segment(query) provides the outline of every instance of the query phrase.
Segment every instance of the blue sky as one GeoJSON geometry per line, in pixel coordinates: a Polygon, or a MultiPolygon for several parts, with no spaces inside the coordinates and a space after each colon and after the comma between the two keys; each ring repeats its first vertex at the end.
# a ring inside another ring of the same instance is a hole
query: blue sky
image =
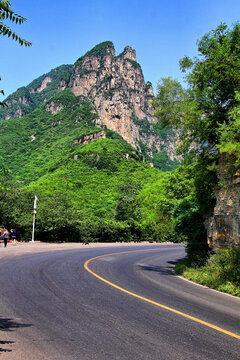
{"type": "Polygon", "coordinates": [[[181,80],[182,76],[178,66],[178,61],[185,55],[193,56],[197,54],[196,42],[207,32],[215,28],[223,21],[229,25],[239,21],[240,9],[240,0],[234,0],[138,0],[84,0],[40,0],[11,0],[12,10],[29,19],[22,25],[10,25],[19,35],[33,43],[31,48],[20,47],[16,42],[4,37],[0,37],[1,56],[0,61],[0,74],[2,78],[0,88],[5,90],[6,96],[22,86],[26,85],[39,76],[62,64],[72,64],[82,55],[100,42],[110,40],[114,43],[117,55],[127,44],[136,49],[137,61],[141,64],[145,80],[151,81],[155,90],[158,79],[169,76],[181,80]]]}

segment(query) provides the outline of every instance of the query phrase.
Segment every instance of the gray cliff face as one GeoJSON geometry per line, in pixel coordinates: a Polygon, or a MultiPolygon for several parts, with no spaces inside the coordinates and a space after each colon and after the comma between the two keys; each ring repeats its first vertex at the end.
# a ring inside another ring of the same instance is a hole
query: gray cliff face
{"type": "Polygon", "coordinates": [[[212,216],[208,217],[206,223],[208,234],[208,240],[209,246],[215,250],[228,246],[240,246],[240,174],[238,173],[231,175],[230,171],[236,159],[232,156],[226,154],[222,154],[219,163],[218,178],[220,181],[221,186],[215,190],[216,202],[212,216]]]}
{"type": "MultiPolygon", "coordinates": [[[[84,95],[92,102],[99,116],[96,122],[97,126],[105,126],[110,129],[119,133],[126,141],[137,149],[142,150],[141,146],[145,146],[147,150],[148,155],[153,156],[153,147],[155,152],[160,152],[164,148],[172,160],[175,158],[174,151],[172,146],[164,146],[165,141],[156,135],[153,125],[157,120],[151,115],[152,111],[151,101],[154,96],[152,86],[150,82],[145,83],[141,67],[136,61],[136,52],[130,46],[126,46],[124,50],[120,55],[116,56],[112,42],[107,42],[98,45],[77,61],[74,65],[68,82],[61,82],[60,90],[68,87],[76,95],[84,95]]],[[[167,142],[174,143],[173,138],[169,135],[167,142]]]]}
{"type": "Polygon", "coordinates": [[[95,55],[90,53],[85,56],[75,63],[68,86],[75,95],[83,95],[89,98],[97,110],[99,117],[97,125],[104,125],[108,128],[117,132],[129,143],[135,147],[138,147],[138,142],[143,140],[147,146],[147,141],[139,134],[140,126],[134,120],[144,120],[154,124],[155,120],[151,115],[151,108],[150,101],[153,97],[153,91],[151,83],[145,83],[140,65],[136,61],[136,55],[135,50],[128,46],[124,49],[123,53],[116,57],[113,46],[106,46],[102,54],[95,55]]]}

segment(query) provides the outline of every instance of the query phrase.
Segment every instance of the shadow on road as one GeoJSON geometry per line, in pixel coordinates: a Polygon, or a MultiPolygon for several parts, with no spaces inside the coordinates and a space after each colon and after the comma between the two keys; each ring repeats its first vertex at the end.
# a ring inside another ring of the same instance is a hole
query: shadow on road
{"type": "Polygon", "coordinates": [[[161,275],[170,275],[174,276],[178,275],[175,273],[174,266],[172,265],[176,265],[182,258],[175,261],[169,261],[166,263],[170,265],[159,266],[155,265],[138,265],[138,269],[141,270],[158,272],[161,275]]]}
{"type": "MultiPolygon", "coordinates": [[[[32,326],[29,324],[25,324],[17,322],[13,319],[7,318],[1,318],[0,316],[0,331],[13,331],[16,329],[23,327],[27,327],[32,326]]],[[[9,352],[13,351],[10,349],[6,349],[2,348],[2,345],[12,344],[15,342],[11,341],[0,341],[0,356],[1,354],[2,353],[9,352]]]]}
{"type": "Polygon", "coordinates": [[[174,261],[169,261],[166,263],[170,264],[175,265],[179,262],[185,258],[181,258],[179,259],[178,259],[174,261]]]}

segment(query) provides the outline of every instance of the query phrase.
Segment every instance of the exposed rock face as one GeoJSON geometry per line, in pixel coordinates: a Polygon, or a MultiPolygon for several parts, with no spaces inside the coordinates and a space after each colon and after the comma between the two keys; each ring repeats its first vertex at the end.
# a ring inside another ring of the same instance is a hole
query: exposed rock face
{"type": "Polygon", "coordinates": [[[222,247],[233,245],[240,245],[240,174],[236,173],[232,176],[229,171],[234,162],[234,157],[231,157],[224,153],[220,158],[218,175],[221,185],[220,189],[216,190],[216,199],[217,201],[214,210],[213,216],[207,219],[208,241],[210,247],[216,250],[222,247]]]}
{"type": "Polygon", "coordinates": [[[21,108],[19,108],[14,112],[14,116],[11,116],[7,114],[5,117],[5,120],[7,120],[13,117],[19,117],[19,118],[23,116],[24,115],[21,108]]]}
{"type": "Polygon", "coordinates": [[[64,107],[62,104],[57,104],[52,101],[53,102],[51,102],[47,104],[46,103],[45,110],[53,114],[56,114],[61,111],[64,107]]]}
{"type": "Polygon", "coordinates": [[[38,92],[39,93],[44,90],[47,86],[48,83],[51,82],[52,82],[52,78],[48,76],[44,78],[40,86],[36,89],[32,89],[31,88],[30,93],[34,93],[38,92]]]}
{"type": "Polygon", "coordinates": [[[29,99],[27,97],[23,96],[23,97],[18,99],[18,102],[25,105],[28,105],[29,101],[29,99]]]}
{"type": "Polygon", "coordinates": [[[80,144],[85,145],[89,143],[90,142],[95,141],[97,140],[106,138],[106,134],[104,130],[91,134],[87,135],[81,138],[74,140],[74,144],[80,144]]]}
{"type": "Polygon", "coordinates": [[[21,117],[31,112],[59,91],[59,85],[62,79],[65,75],[72,67],[72,65],[63,65],[56,68],[34,80],[28,85],[20,88],[12,94],[7,97],[6,102],[9,107],[0,108],[0,119],[7,120],[11,118],[21,117]]]}
{"type": "MultiPolygon", "coordinates": [[[[10,105],[20,103],[18,104],[28,105],[31,101],[31,99],[27,96],[24,96],[20,97],[18,99],[14,99],[8,100],[6,102],[8,106],[10,105]]],[[[20,116],[15,116],[18,117],[20,116]]]]}
{"type": "MultiPolygon", "coordinates": [[[[139,143],[141,142],[149,148],[149,154],[152,155],[151,149],[155,146],[156,151],[161,151],[162,145],[162,141],[154,135],[153,125],[157,120],[151,116],[152,109],[150,101],[153,99],[153,90],[150,82],[145,83],[140,65],[136,61],[136,52],[129,46],[125,47],[124,51],[119,55],[115,57],[115,50],[111,42],[107,42],[98,45],[75,63],[68,83],[61,82],[61,88],[69,87],[76,96],[83,95],[87,97],[94,105],[99,116],[96,125],[100,126],[104,125],[108,128],[119,133],[127,142],[136,148],[140,149],[139,143]]],[[[174,158],[173,149],[169,153],[171,158],[174,158]]]]}

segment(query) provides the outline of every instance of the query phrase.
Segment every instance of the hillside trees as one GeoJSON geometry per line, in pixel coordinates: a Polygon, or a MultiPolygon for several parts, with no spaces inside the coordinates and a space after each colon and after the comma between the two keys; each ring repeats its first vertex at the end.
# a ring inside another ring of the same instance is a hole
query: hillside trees
{"type": "Polygon", "coordinates": [[[137,196],[139,192],[141,189],[141,185],[140,183],[128,182],[129,183],[119,186],[119,192],[118,201],[116,207],[116,212],[115,219],[121,221],[140,220],[141,217],[140,206],[137,196]]]}
{"type": "Polygon", "coordinates": [[[236,92],[240,90],[240,60],[239,56],[240,46],[240,24],[236,24],[231,30],[224,24],[222,24],[215,29],[204,35],[198,43],[198,48],[199,56],[192,59],[186,56],[180,61],[180,67],[183,72],[187,72],[186,79],[189,88],[184,89],[178,81],[168,78],[163,80],[159,83],[157,96],[153,103],[155,110],[155,114],[164,125],[170,124],[182,130],[180,136],[181,143],[179,148],[182,153],[187,150],[193,152],[199,157],[205,155],[209,156],[217,152],[217,147],[221,140],[221,133],[219,130],[223,124],[229,125],[230,118],[229,114],[237,105],[239,100],[236,96],[236,92]]]}
{"type": "Polygon", "coordinates": [[[239,158],[240,150],[240,92],[236,92],[235,99],[237,103],[233,108],[233,109],[229,111],[229,115],[228,122],[225,122],[219,126],[219,134],[220,140],[218,146],[217,146],[220,153],[226,153],[230,154],[235,161],[232,165],[232,173],[239,171],[240,165],[240,156],[239,158]]]}
{"type": "Polygon", "coordinates": [[[186,78],[189,85],[189,95],[191,100],[195,101],[201,114],[200,120],[195,118],[195,124],[198,130],[196,135],[195,141],[197,141],[197,135],[202,142],[202,147],[207,145],[213,147],[219,144],[221,140],[219,129],[223,123],[228,124],[230,120],[229,114],[237,104],[236,92],[240,90],[240,60],[239,56],[240,46],[240,24],[236,24],[232,29],[228,29],[225,24],[221,24],[217,29],[210,32],[201,39],[198,44],[199,57],[193,60],[185,56],[180,62],[180,66],[183,71],[190,70],[186,78]]]}
{"type": "Polygon", "coordinates": [[[221,24],[217,28],[204,35],[198,43],[198,56],[192,59],[186,56],[179,62],[181,70],[186,73],[187,71],[186,80],[189,86],[185,90],[178,81],[168,78],[161,81],[158,86],[158,93],[153,103],[155,110],[155,114],[164,125],[170,124],[179,129],[180,133],[180,141],[178,145],[178,152],[184,155],[189,154],[194,155],[199,164],[203,161],[207,166],[217,160],[219,155],[219,150],[232,152],[230,151],[240,152],[237,145],[239,136],[239,122],[240,60],[239,56],[240,46],[240,24],[235,24],[232,28],[228,28],[226,24],[221,24]]]}
{"type": "MultiPolygon", "coordinates": [[[[217,181],[216,172],[220,152],[234,153],[239,159],[239,141],[240,125],[239,121],[240,61],[239,55],[240,47],[240,24],[235,24],[231,29],[224,24],[220,24],[217,28],[204,35],[198,43],[198,56],[192,59],[186,56],[179,62],[181,70],[186,74],[185,78],[188,85],[185,90],[178,81],[169,78],[161,80],[158,85],[158,93],[153,103],[155,114],[163,125],[171,125],[179,130],[179,139],[177,150],[184,158],[194,164],[194,178],[199,207],[199,215],[205,215],[214,204],[213,188],[217,181]]],[[[191,212],[196,218],[196,211],[191,212]]],[[[189,216],[190,212],[188,210],[185,216],[189,216]]],[[[199,237],[196,242],[202,242],[199,237]]],[[[187,219],[182,219],[183,223],[187,219]]]]}

